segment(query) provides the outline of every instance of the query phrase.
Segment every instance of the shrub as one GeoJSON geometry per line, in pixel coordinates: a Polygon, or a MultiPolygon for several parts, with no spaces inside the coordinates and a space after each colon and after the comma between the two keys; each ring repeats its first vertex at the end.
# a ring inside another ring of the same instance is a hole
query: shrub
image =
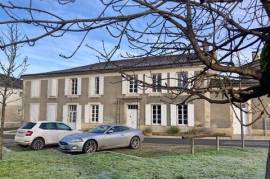
{"type": "Polygon", "coordinates": [[[150,127],[148,127],[144,129],[143,132],[143,133],[147,135],[148,134],[152,134],[152,128],[150,127]]]}
{"type": "Polygon", "coordinates": [[[168,134],[177,134],[181,131],[180,130],[179,128],[175,126],[171,126],[167,131],[168,134]]]}

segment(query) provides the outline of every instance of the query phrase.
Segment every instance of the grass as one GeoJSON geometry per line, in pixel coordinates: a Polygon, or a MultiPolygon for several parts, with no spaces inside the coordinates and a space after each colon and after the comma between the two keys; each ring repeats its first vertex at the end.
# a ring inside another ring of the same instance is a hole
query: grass
{"type": "Polygon", "coordinates": [[[0,162],[0,178],[90,178],[121,178],[125,179],[132,178],[176,178],[174,179],[186,178],[257,178],[255,179],[264,178],[267,150],[259,148],[250,148],[243,150],[236,148],[223,148],[217,153],[214,148],[202,147],[193,155],[187,154],[188,148],[184,146],[168,145],[155,145],[145,144],[143,148],[139,150],[121,149],[110,151],[101,152],[91,155],[84,154],[76,155],[65,154],[55,149],[48,149],[40,151],[30,151],[26,149],[5,153],[4,160],[0,162]]]}

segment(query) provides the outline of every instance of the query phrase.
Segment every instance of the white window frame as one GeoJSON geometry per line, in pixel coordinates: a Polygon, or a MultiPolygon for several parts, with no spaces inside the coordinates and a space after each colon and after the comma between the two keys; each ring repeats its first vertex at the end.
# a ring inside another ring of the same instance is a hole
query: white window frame
{"type": "Polygon", "coordinates": [[[189,124],[188,108],[188,104],[184,104],[182,105],[176,105],[177,117],[177,125],[182,126],[188,126],[189,124]],[[185,123],[186,120],[186,125],[185,123]],[[181,120],[181,124],[180,122],[181,120]]]}
{"type": "Polygon", "coordinates": [[[178,72],[177,75],[177,87],[182,88],[188,88],[188,81],[189,75],[188,71],[180,71],[182,72],[178,72]]]}
{"type": "Polygon", "coordinates": [[[90,122],[93,123],[99,123],[100,117],[100,113],[99,104],[91,104],[90,107],[91,113],[89,114],[91,114],[90,118],[90,122]]]}
{"type": "Polygon", "coordinates": [[[128,93],[131,94],[138,94],[138,76],[136,75],[132,76],[134,77],[130,77],[129,81],[128,79],[129,83],[127,84],[129,84],[128,89],[128,93]]]}
{"type": "Polygon", "coordinates": [[[70,78],[70,86],[69,84],[70,91],[70,95],[74,95],[74,96],[78,95],[78,78],[70,78]]]}
{"type": "Polygon", "coordinates": [[[162,73],[155,73],[153,74],[152,75],[152,93],[161,93],[162,91],[162,87],[161,89],[162,83],[162,73]]]}
{"type": "Polygon", "coordinates": [[[67,121],[68,123],[73,122],[77,123],[78,117],[78,105],[76,104],[68,104],[68,112],[67,110],[68,114],[68,118],[67,121]],[[75,107],[76,109],[77,110],[71,109],[71,107],[75,107]]]}
{"type": "Polygon", "coordinates": [[[162,108],[161,110],[162,106],[161,104],[151,104],[151,124],[154,125],[161,125],[162,123],[162,113],[161,115],[162,112],[162,108]],[[160,114],[158,114],[158,112],[156,108],[155,116],[158,116],[159,115],[159,119],[157,118],[155,123],[154,121],[154,106],[158,107],[159,105],[160,109],[160,114]],[[161,122],[158,122],[159,121],[161,122]]]}

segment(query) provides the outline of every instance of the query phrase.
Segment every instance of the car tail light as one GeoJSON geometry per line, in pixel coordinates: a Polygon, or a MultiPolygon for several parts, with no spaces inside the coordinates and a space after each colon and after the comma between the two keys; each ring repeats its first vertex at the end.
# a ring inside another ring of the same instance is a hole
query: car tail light
{"type": "Polygon", "coordinates": [[[31,136],[33,133],[33,131],[27,131],[25,134],[25,136],[31,136]]]}

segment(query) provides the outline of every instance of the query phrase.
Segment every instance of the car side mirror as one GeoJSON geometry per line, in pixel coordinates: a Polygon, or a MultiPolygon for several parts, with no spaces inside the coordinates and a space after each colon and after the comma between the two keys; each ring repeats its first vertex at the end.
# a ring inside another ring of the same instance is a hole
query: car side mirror
{"type": "Polygon", "coordinates": [[[115,131],[112,130],[110,130],[106,132],[108,133],[106,134],[111,134],[115,131]]]}

